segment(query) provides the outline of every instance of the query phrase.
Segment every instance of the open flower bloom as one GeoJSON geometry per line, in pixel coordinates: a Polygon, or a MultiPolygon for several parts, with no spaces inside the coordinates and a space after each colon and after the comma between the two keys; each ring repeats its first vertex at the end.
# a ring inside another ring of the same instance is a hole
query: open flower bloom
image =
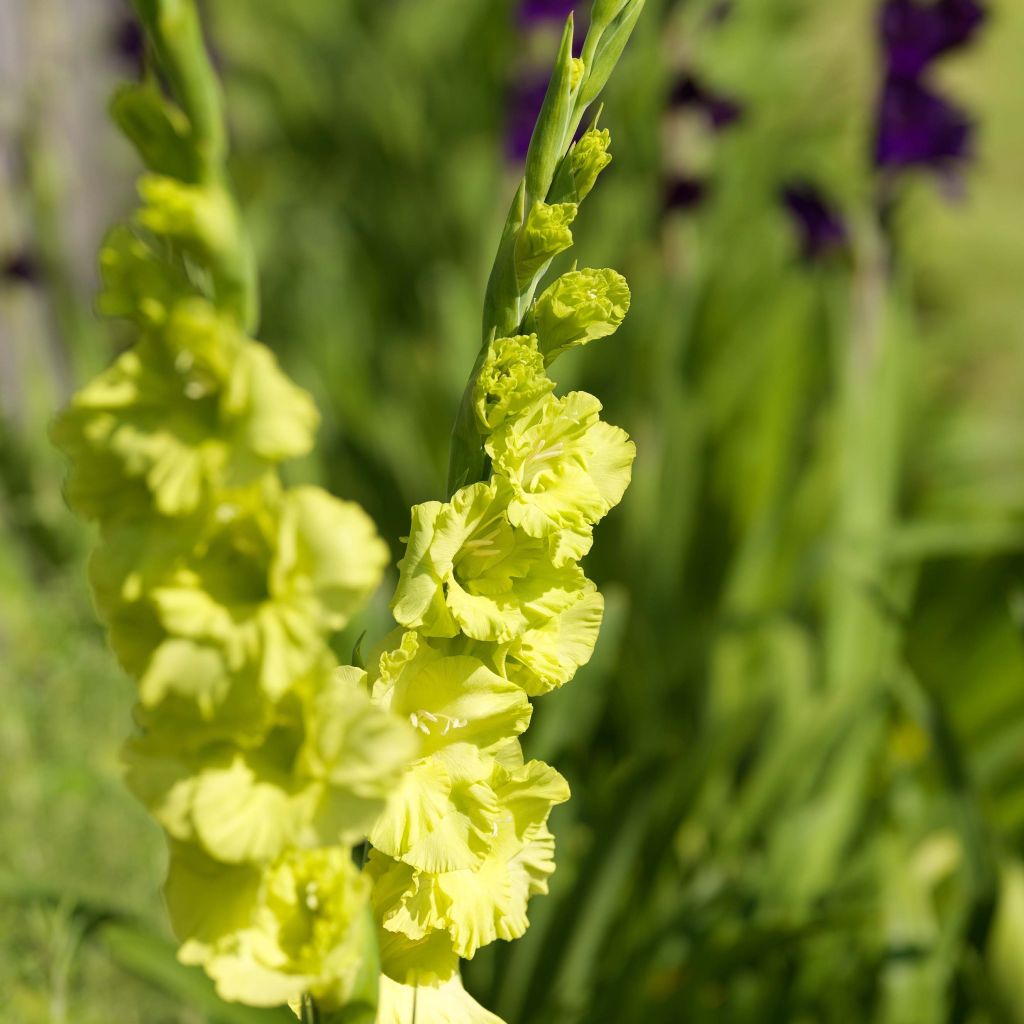
{"type": "Polygon", "coordinates": [[[885,83],[880,100],[875,148],[875,160],[879,167],[927,166],[937,170],[945,170],[969,159],[972,154],[973,126],[969,117],[959,106],[947,100],[938,92],[921,82],[890,77],[885,83]]]}
{"type": "Polygon", "coordinates": [[[285,378],[268,349],[250,340],[202,299],[179,301],[160,330],[151,332],[77,393],[52,430],[54,442],[69,456],[73,469],[66,488],[69,501],[85,517],[118,520],[143,511],[151,500],[161,514],[178,517],[195,511],[217,486],[240,487],[254,482],[283,460],[308,453],[319,417],[308,395],[285,378]]]}
{"type": "Polygon", "coordinates": [[[342,627],[378,583],[389,555],[373,524],[358,505],[339,500],[315,488],[303,487],[276,494],[244,493],[215,507],[213,518],[157,529],[145,526],[125,526],[109,533],[93,561],[91,574],[99,608],[110,628],[110,642],[127,669],[139,675],[141,703],[154,707],[171,692],[187,694],[199,702],[209,718],[226,695],[232,673],[254,672],[259,685],[272,700],[281,696],[295,680],[308,674],[328,652],[325,633],[342,627]],[[229,673],[218,672],[212,659],[219,657],[229,673]]]}
{"type": "Polygon", "coordinates": [[[881,9],[879,26],[889,73],[900,78],[915,78],[937,57],[966,44],[985,19],[985,11],[976,0],[940,0],[924,3],[919,0],[886,0],[881,9]]]}
{"type": "Polygon", "coordinates": [[[583,557],[592,545],[592,527],[620,500],[629,482],[636,448],[625,432],[600,420],[601,402],[585,392],[572,392],[561,398],[547,397],[515,420],[507,421],[492,434],[485,446],[492,460],[496,475],[508,481],[513,491],[506,513],[510,522],[532,537],[548,539],[556,566],[583,557]]]}
{"type": "Polygon", "coordinates": [[[470,655],[442,653],[414,631],[404,634],[399,648],[381,657],[379,674],[373,685],[373,698],[380,706],[409,721],[420,735],[421,749],[426,754],[454,744],[471,744],[483,751],[490,752],[527,729],[532,708],[519,688],[487,667],[481,659],[470,655]]]}
{"type": "Polygon", "coordinates": [[[160,716],[157,726],[127,744],[128,783],[173,839],[197,845],[210,856],[223,863],[261,862],[276,858],[290,847],[305,848],[358,842],[374,822],[417,749],[416,736],[407,723],[370,702],[363,670],[347,667],[327,675],[316,675],[297,688],[299,694],[276,708],[273,721],[259,740],[243,737],[241,743],[222,740],[191,749],[160,716]]]}
{"type": "Polygon", "coordinates": [[[431,501],[413,508],[412,527],[393,605],[396,620],[406,627],[418,629],[427,636],[455,636],[460,632],[475,640],[505,642],[520,636],[526,629],[540,626],[575,603],[586,581],[580,568],[572,564],[554,565],[547,543],[513,528],[505,512],[513,495],[505,482],[494,481],[461,488],[446,505],[431,501]]]}
{"type": "Polygon", "coordinates": [[[503,1024],[500,1018],[484,1008],[465,991],[458,973],[454,971],[445,981],[398,983],[386,974],[381,976],[376,1024],[407,1024],[414,1020],[447,1024],[503,1024]]]}
{"type": "Polygon", "coordinates": [[[248,865],[228,866],[211,859],[194,847],[174,842],[166,888],[167,903],[175,931],[183,941],[178,957],[183,963],[201,965],[213,980],[221,998],[257,1006],[278,1006],[299,1001],[305,992],[313,995],[322,1011],[341,1008],[365,982],[364,973],[373,962],[374,925],[369,906],[370,880],[356,868],[347,848],[335,846],[323,849],[289,851],[263,868],[248,865]]]}
{"type": "Polygon", "coordinates": [[[552,806],[568,799],[568,787],[559,773],[542,762],[533,761],[511,769],[494,760],[485,784],[492,796],[491,831],[483,836],[483,851],[474,864],[435,872],[390,858],[375,850],[371,854],[368,871],[375,880],[375,908],[385,930],[400,934],[415,943],[426,939],[435,931],[445,932],[456,955],[470,959],[478,949],[498,939],[512,940],[524,934],[528,925],[526,909],[530,895],[547,892],[547,880],[554,869],[554,840],[545,825],[552,806]]]}
{"type": "MultiPolygon", "coordinates": [[[[481,754],[466,745],[452,747],[421,764],[429,771],[436,771],[439,760],[462,787],[458,802],[461,822],[451,812],[438,819],[434,856],[424,858],[422,848],[400,857],[384,852],[375,837],[366,872],[373,881],[373,906],[379,929],[382,972],[380,1020],[399,1019],[409,993],[417,989],[417,1008],[433,1007],[436,1015],[424,1019],[442,1021],[496,1021],[464,996],[457,978],[459,957],[472,957],[478,949],[499,938],[509,940],[522,935],[527,927],[527,903],[532,894],[547,892],[547,880],[554,869],[554,841],[546,825],[552,806],[569,798],[568,786],[555,770],[535,760],[524,764],[519,744],[514,741],[494,756],[481,754]]],[[[395,819],[421,828],[423,806],[416,813],[395,819]]]]}
{"type": "Polygon", "coordinates": [[[495,654],[503,674],[510,680],[521,686],[529,696],[539,696],[561,686],[572,679],[578,669],[589,661],[595,647],[603,617],[604,600],[591,580],[586,580],[574,603],[539,626],[529,628],[495,654]]]}

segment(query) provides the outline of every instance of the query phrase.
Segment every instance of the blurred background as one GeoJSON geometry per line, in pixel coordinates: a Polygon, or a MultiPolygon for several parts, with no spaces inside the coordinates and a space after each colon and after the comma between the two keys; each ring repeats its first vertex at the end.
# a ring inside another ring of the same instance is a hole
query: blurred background
{"type": "MultiPolygon", "coordinates": [[[[609,600],[596,658],[566,689],[538,701],[526,748],[567,775],[574,797],[552,817],[560,849],[550,897],[533,901],[526,938],[485,948],[464,971],[473,994],[512,1024],[559,1022],[1024,1022],[1024,291],[1024,6],[1011,0],[843,0],[651,0],[606,100],[615,160],[577,220],[575,260],[622,271],[633,288],[633,310],[619,334],[558,361],[559,384],[593,391],[639,445],[632,488],[600,531],[587,567],[609,600]]],[[[210,42],[228,94],[235,181],[260,258],[263,339],[316,399],[324,418],[317,455],[291,471],[365,505],[397,555],[411,504],[442,496],[449,429],[477,347],[484,286],[564,13],[589,4],[535,0],[219,0],[204,5],[210,42]]],[[[92,612],[83,570],[93,538],[62,503],[63,464],[45,437],[54,411],[128,340],[94,318],[95,251],[107,226],[132,208],[136,161],[104,114],[115,83],[138,75],[142,41],[126,7],[113,0],[0,0],[0,1017],[15,1024],[189,1024],[230,1020],[138,978],[90,926],[116,907],[161,925],[162,838],[120,782],[119,747],[130,726],[131,683],[117,671],[92,612]]],[[[370,612],[338,645],[387,629],[387,584],[370,612]]]]}

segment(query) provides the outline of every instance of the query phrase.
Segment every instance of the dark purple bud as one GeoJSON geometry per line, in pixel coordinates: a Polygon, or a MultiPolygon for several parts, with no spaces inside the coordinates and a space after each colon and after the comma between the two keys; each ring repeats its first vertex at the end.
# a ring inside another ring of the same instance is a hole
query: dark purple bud
{"type": "Polygon", "coordinates": [[[718,26],[725,22],[733,12],[734,8],[733,0],[717,0],[711,7],[707,14],[707,23],[712,26],[718,26]]]}
{"type": "Polygon", "coordinates": [[[663,187],[662,206],[664,212],[676,210],[691,210],[701,205],[708,195],[708,185],[704,180],[696,177],[680,175],[665,182],[663,187]]]}
{"type": "Polygon", "coordinates": [[[942,54],[966,44],[985,19],[986,11],[976,0],[939,0],[933,3],[923,4],[915,0],[886,0],[881,9],[879,29],[889,75],[904,78],[917,77],[933,59],[942,54]]]}
{"type": "Polygon", "coordinates": [[[145,51],[145,37],[142,29],[137,20],[130,13],[126,12],[117,19],[111,34],[111,49],[114,55],[124,62],[128,66],[141,71],[143,67],[145,51]]]}
{"type": "Polygon", "coordinates": [[[546,22],[564,22],[570,13],[581,5],[581,0],[521,0],[518,11],[520,22],[530,25],[546,22]]]}
{"type": "Polygon", "coordinates": [[[723,96],[709,97],[706,107],[707,113],[713,128],[717,131],[723,130],[742,118],[744,109],[741,103],[723,96]]]}
{"type": "Polygon", "coordinates": [[[29,284],[39,281],[41,274],[41,269],[36,259],[30,252],[23,250],[12,254],[5,259],[0,267],[0,274],[6,280],[29,284]]]}
{"type": "Polygon", "coordinates": [[[820,191],[814,186],[805,182],[795,182],[783,187],[781,194],[782,203],[790,215],[799,239],[802,257],[809,262],[817,261],[829,252],[844,247],[848,238],[846,226],[839,212],[828,203],[820,191]]]}
{"type": "Polygon", "coordinates": [[[703,105],[705,98],[705,91],[698,81],[691,75],[685,75],[675,81],[668,98],[669,105],[674,108],[682,108],[703,105]]]}
{"type": "Polygon", "coordinates": [[[880,167],[928,166],[936,170],[948,169],[949,165],[967,159],[972,155],[973,125],[964,111],[918,81],[890,77],[886,80],[881,97],[875,146],[875,162],[880,167]]]}
{"type": "Polygon", "coordinates": [[[678,80],[669,94],[668,103],[672,109],[696,109],[703,113],[715,131],[722,131],[740,119],[744,109],[741,103],[723,94],[716,93],[706,88],[694,76],[686,75],[678,80]]]}

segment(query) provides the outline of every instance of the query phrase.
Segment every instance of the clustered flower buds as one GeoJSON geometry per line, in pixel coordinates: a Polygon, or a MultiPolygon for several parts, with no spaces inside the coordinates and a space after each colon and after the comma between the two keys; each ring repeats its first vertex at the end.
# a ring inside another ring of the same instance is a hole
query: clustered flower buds
{"type": "MultiPolygon", "coordinates": [[[[138,683],[137,732],[126,744],[127,781],[166,831],[171,854],[166,896],[184,962],[203,965],[223,997],[257,1005],[297,1004],[308,993],[326,1010],[351,1001],[375,947],[369,880],[354,865],[350,849],[368,833],[417,747],[414,729],[370,698],[365,671],[335,667],[329,641],[379,584],[389,553],[363,509],[314,487],[285,487],[276,467],[311,450],[318,414],[309,396],[286,377],[269,351],[248,336],[247,251],[236,210],[201,124],[147,83],[119,94],[115,106],[151,170],[139,184],[143,205],[131,223],[113,229],[101,253],[101,311],[132,322],[135,343],[81,390],[55,424],[53,438],[71,459],[67,498],[82,515],[99,523],[101,539],[90,568],[96,605],[120,664],[138,683]]],[[[207,71],[196,48],[180,54],[176,38],[163,48],[207,71]]]]}

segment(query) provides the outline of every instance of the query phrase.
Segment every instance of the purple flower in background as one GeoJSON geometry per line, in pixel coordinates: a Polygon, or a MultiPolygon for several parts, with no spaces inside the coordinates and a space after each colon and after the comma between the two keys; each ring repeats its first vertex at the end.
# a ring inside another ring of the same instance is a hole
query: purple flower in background
{"type": "Polygon", "coordinates": [[[534,24],[553,21],[558,22],[564,22],[570,13],[575,11],[576,7],[581,5],[581,0],[521,0],[518,11],[520,20],[525,24],[534,24]]]}
{"type": "Polygon", "coordinates": [[[709,25],[714,26],[718,26],[725,22],[731,15],[734,9],[734,4],[733,0],[717,0],[708,11],[706,20],[709,25]]]}
{"type": "Polygon", "coordinates": [[[126,66],[136,71],[141,78],[144,70],[145,50],[145,35],[129,4],[123,3],[118,5],[119,10],[110,29],[109,40],[109,51],[126,66]]]}
{"type": "Polygon", "coordinates": [[[7,280],[27,284],[37,283],[41,276],[41,272],[38,262],[32,254],[24,249],[10,254],[0,265],[0,276],[7,280]]]}
{"type": "Polygon", "coordinates": [[[831,206],[816,187],[806,182],[794,182],[783,188],[781,195],[782,203],[790,215],[797,232],[803,258],[809,262],[817,261],[828,253],[844,246],[848,239],[847,227],[838,210],[831,206]]]}
{"type": "Polygon", "coordinates": [[[918,81],[889,78],[884,85],[880,103],[875,148],[875,162],[881,167],[931,166],[941,170],[972,156],[973,125],[964,111],[918,81]]]}
{"type": "MultiPolygon", "coordinates": [[[[506,126],[506,153],[511,162],[518,162],[526,157],[534,125],[542,107],[548,84],[548,69],[545,65],[523,69],[511,83],[506,126]]],[[[546,25],[554,26],[563,22],[571,12],[581,13],[576,9],[587,6],[580,0],[521,0],[518,7],[519,20],[527,29],[540,31],[546,25]]],[[[579,57],[585,38],[585,18],[577,17],[574,23],[573,55],[579,57]]]]}
{"type": "Polygon", "coordinates": [[[714,130],[721,131],[739,120],[743,114],[743,105],[730,97],[716,93],[706,88],[694,76],[686,75],[678,80],[669,95],[669,108],[680,109],[692,108],[700,110],[706,117],[714,130]]]}
{"type": "Polygon", "coordinates": [[[683,175],[679,175],[665,182],[663,187],[662,200],[662,208],[664,212],[676,210],[684,211],[693,209],[702,204],[708,194],[708,187],[707,182],[700,178],[683,175]]]}
{"type": "Polygon", "coordinates": [[[506,153],[512,161],[524,160],[527,154],[534,126],[546,93],[548,82],[546,78],[531,77],[515,81],[512,85],[509,102],[506,130],[506,153]]]}
{"type": "Polygon", "coordinates": [[[985,11],[976,0],[942,0],[924,5],[916,0],[886,0],[881,9],[879,27],[889,75],[902,78],[913,78],[919,75],[929,63],[942,54],[966,44],[985,18],[985,11]]]}
{"type": "Polygon", "coordinates": [[[885,77],[878,104],[874,152],[875,164],[882,168],[928,167],[944,173],[971,157],[973,149],[973,124],[967,113],[927,83],[926,72],[935,59],[968,43],[987,15],[981,0],[939,0],[926,4],[916,0],[885,0],[880,9],[879,32],[885,67],[885,77]]]}

